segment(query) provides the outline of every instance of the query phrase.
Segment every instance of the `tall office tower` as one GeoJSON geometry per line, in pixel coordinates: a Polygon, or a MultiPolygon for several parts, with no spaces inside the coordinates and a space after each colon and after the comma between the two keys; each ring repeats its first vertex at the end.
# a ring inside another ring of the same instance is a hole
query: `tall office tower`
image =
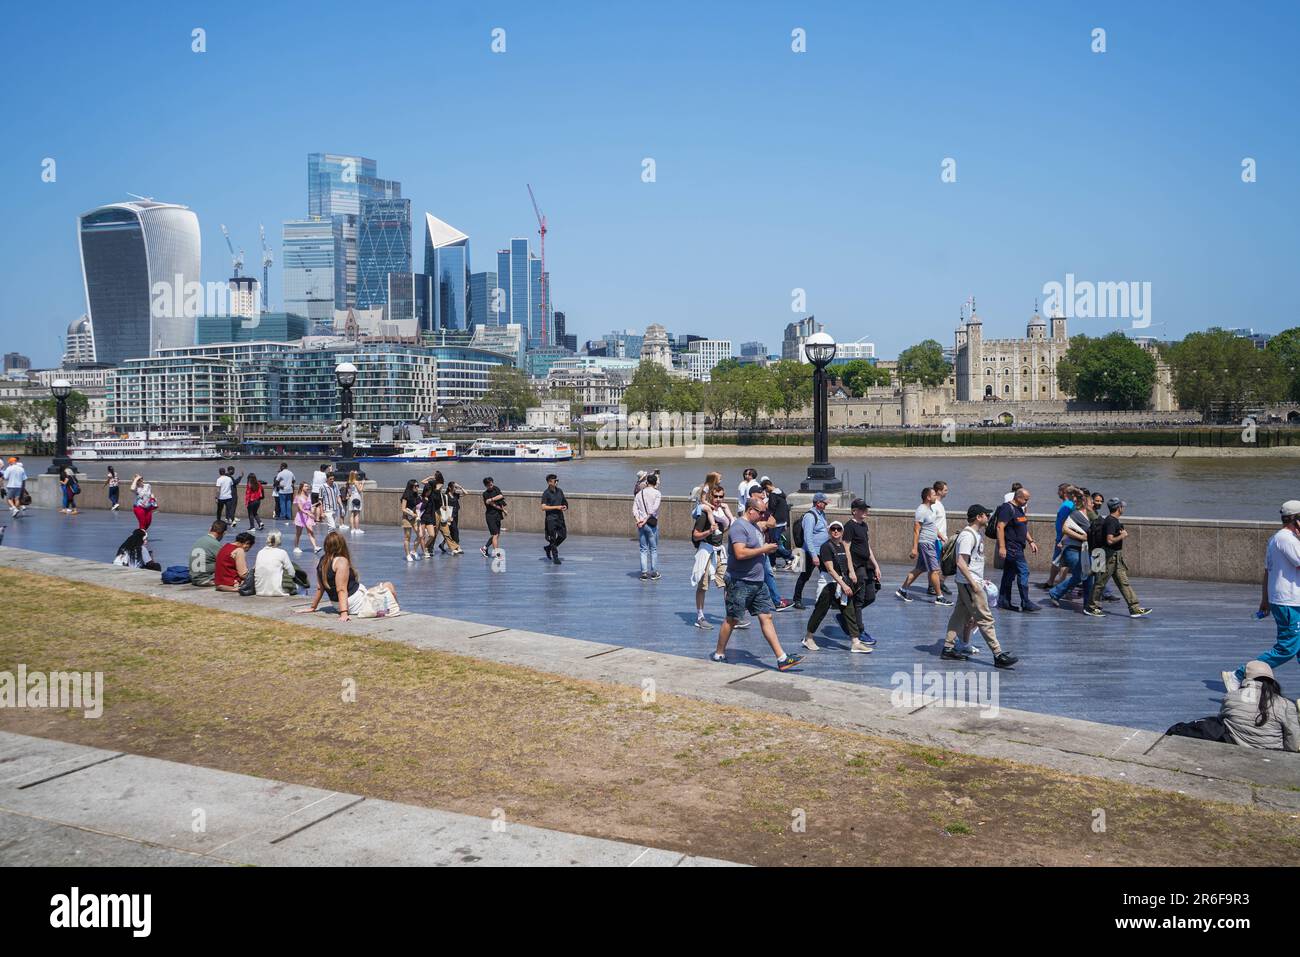
{"type": "Polygon", "coordinates": [[[544,348],[553,345],[552,338],[554,334],[553,323],[549,322],[543,323],[543,302],[549,310],[551,301],[549,283],[549,273],[542,274],[540,259],[529,257],[529,287],[530,297],[529,320],[529,334],[530,344],[535,348],[544,348]],[[546,332],[546,342],[542,338],[543,327],[546,332]]]}
{"type": "Polygon", "coordinates": [[[14,373],[24,376],[31,367],[31,361],[29,357],[15,352],[5,353],[3,360],[3,371],[5,375],[10,375],[14,373]]]}
{"type": "Polygon", "coordinates": [[[814,334],[824,330],[824,324],[816,322],[815,318],[810,315],[803,319],[790,323],[785,327],[782,345],[782,359],[803,362],[808,362],[804,349],[807,338],[814,334]]]}
{"type": "Polygon", "coordinates": [[[198,217],[185,206],[143,199],[103,206],[79,216],[78,229],[87,309],[98,361],[115,364],[125,359],[151,356],[160,348],[190,345],[193,341],[195,314],[186,316],[186,284],[200,282],[201,244],[198,217]]]}
{"type": "Polygon", "coordinates": [[[387,318],[389,322],[398,323],[414,320],[417,333],[432,330],[432,302],[433,298],[431,278],[423,273],[394,273],[388,273],[387,318]]]}
{"type": "Polygon", "coordinates": [[[228,281],[229,299],[228,315],[252,318],[256,316],[260,310],[260,296],[258,279],[248,276],[231,277],[228,281]]]}
{"type": "Polygon", "coordinates": [[[94,338],[88,315],[84,315],[67,326],[65,348],[61,363],[62,368],[70,368],[85,364],[94,364],[96,360],[94,338]]]}
{"type": "Polygon", "coordinates": [[[506,317],[504,307],[504,294],[496,291],[500,288],[498,284],[498,274],[494,272],[479,272],[470,274],[469,287],[469,311],[471,328],[503,325],[506,317]]]}
{"type": "Polygon", "coordinates": [[[470,260],[469,237],[458,229],[426,212],[424,272],[433,279],[433,329],[438,330],[467,330],[471,328],[470,320],[469,277],[470,260]]]}
{"type": "Polygon", "coordinates": [[[499,324],[509,324],[511,320],[510,302],[511,276],[511,250],[503,249],[497,251],[497,288],[501,290],[499,300],[501,307],[500,314],[493,313],[499,324]]]}
{"type": "Polygon", "coordinates": [[[291,220],[283,223],[282,257],[282,285],[285,311],[315,320],[332,320],[335,307],[341,297],[345,274],[344,247],[340,217],[310,220],[291,220]]]}
{"type": "Polygon", "coordinates": [[[356,309],[369,309],[384,306],[387,301],[387,276],[390,272],[412,273],[410,200],[397,198],[363,199],[357,238],[357,264],[356,309]]]}
{"type": "Polygon", "coordinates": [[[308,218],[338,219],[343,245],[340,257],[343,273],[338,284],[339,294],[334,307],[341,310],[357,306],[358,270],[358,249],[362,201],[369,199],[401,199],[401,182],[378,179],[376,161],[364,157],[341,154],[313,153],[308,155],[308,218]]]}
{"type": "Polygon", "coordinates": [[[555,311],[553,313],[556,345],[567,349],[571,352],[577,353],[577,341],[576,334],[567,334],[565,312],[555,311]]]}
{"type": "Polygon", "coordinates": [[[530,264],[531,256],[528,239],[513,238],[510,247],[509,296],[509,321],[520,325],[525,331],[525,336],[531,339],[532,333],[530,322],[531,314],[530,306],[531,302],[530,264]]]}

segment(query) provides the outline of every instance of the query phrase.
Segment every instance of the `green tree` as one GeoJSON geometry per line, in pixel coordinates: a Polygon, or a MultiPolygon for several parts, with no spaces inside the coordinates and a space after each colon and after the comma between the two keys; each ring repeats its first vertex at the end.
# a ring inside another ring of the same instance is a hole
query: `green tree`
{"type": "Polygon", "coordinates": [[[624,402],[629,412],[643,412],[652,416],[663,410],[667,399],[671,380],[667,370],[661,364],[644,359],[639,365],[625,393],[624,402]]]}
{"type": "Polygon", "coordinates": [[[1287,376],[1288,384],[1286,397],[1293,401],[1300,401],[1300,327],[1285,330],[1272,338],[1268,343],[1265,350],[1276,358],[1287,376]]]}
{"type": "Polygon", "coordinates": [[[1069,348],[1057,366],[1058,388],[1086,402],[1102,403],[1116,409],[1133,410],[1147,408],[1156,377],[1156,362],[1150,353],[1118,331],[1099,338],[1079,334],[1071,338],[1069,348]]]}
{"type": "Polygon", "coordinates": [[[951,367],[943,355],[943,348],[937,340],[927,339],[922,342],[907,349],[899,355],[898,364],[899,378],[901,382],[920,382],[923,386],[930,387],[942,384],[951,374],[951,367]]]}
{"type": "Polygon", "coordinates": [[[888,370],[878,368],[866,360],[856,359],[834,369],[848,390],[855,396],[864,396],[868,388],[875,386],[888,386],[892,380],[888,370]]]}
{"type": "Polygon", "coordinates": [[[1181,407],[1198,410],[1209,420],[1237,421],[1249,406],[1266,404],[1278,401],[1285,395],[1289,384],[1288,373],[1275,353],[1257,349],[1252,341],[1217,327],[1203,332],[1192,333],[1168,350],[1174,391],[1181,407]]]}
{"type": "Polygon", "coordinates": [[[489,375],[488,388],[484,398],[485,402],[496,407],[501,420],[506,426],[525,420],[527,409],[538,405],[538,399],[525,373],[517,368],[505,365],[498,365],[493,367],[489,375]]]}
{"type": "Polygon", "coordinates": [[[780,360],[769,367],[779,394],[774,408],[779,409],[784,415],[786,428],[790,428],[790,420],[794,412],[804,409],[811,403],[813,392],[813,368],[810,364],[794,360],[780,360]]]}
{"type": "Polygon", "coordinates": [[[781,398],[776,379],[769,368],[757,365],[746,365],[732,371],[729,375],[734,376],[739,386],[738,391],[737,409],[749,419],[750,428],[756,428],[758,415],[765,410],[775,409],[780,406],[781,398]]]}
{"type": "Polygon", "coordinates": [[[718,427],[725,425],[725,415],[730,412],[733,417],[732,426],[736,426],[743,401],[743,385],[740,378],[740,365],[724,368],[721,364],[712,371],[710,379],[705,391],[705,404],[718,427]]]}
{"type": "Polygon", "coordinates": [[[704,407],[704,383],[692,380],[673,380],[670,384],[664,407],[666,411],[684,414],[701,412],[704,407]]]}

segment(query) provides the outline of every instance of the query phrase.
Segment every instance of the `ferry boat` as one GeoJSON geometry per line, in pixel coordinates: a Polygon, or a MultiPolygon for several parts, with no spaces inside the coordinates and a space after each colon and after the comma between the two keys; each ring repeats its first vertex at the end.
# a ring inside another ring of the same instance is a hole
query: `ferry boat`
{"type": "Polygon", "coordinates": [[[122,435],[111,435],[93,438],[69,449],[69,458],[75,461],[126,460],[216,459],[221,457],[216,444],[183,431],[152,431],[148,432],[129,432],[122,435]]]}
{"type": "Polygon", "coordinates": [[[362,463],[371,462],[419,462],[448,461],[457,459],[457,445],[453,442],[443,441],[431,439],[391,444],[356,445],[357,461],[362,463]]]}
{"type": "Polygon", "coordinates": [[[567,461],[572,459],[573,453],[571,446],[564,442],[549,439],[536,441],[483,439],[475,441],[469,450],[460,456],[462,461],[499,461],[512,462],[516,461],[549,462],[567,461]]]}

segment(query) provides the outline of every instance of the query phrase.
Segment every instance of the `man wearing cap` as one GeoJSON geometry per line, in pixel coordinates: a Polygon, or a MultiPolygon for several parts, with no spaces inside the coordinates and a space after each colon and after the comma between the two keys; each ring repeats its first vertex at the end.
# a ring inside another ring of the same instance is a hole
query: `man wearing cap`
{"type": "Polygon", "coordinates": [[[803,609],[802,596],[804,587],[815,570],[819,575],[819,587],[824,576],[819,567],[819,555],[821,547],[829,538],[827,520],[824,513],[828,503],[828,498],[823,492],[816,492],[813,497],[813,507],[801,517],[803,543],[802,547],[805,553],[805,568],[796,581],[793,605],[795,609],[803,609]]]}
{"type": "Polygon", "coordinates": [[[1152,609],[1142,607],[1130,583],[1122,549],[1127,534],[1121,519],[1127,504],[1122,500],[1113,497],[1107,501],[1108,515],[1102,524],[1105,555],[1105,569],[1096,576],[1085,609],[1085,614],[1094,617],[1103,617],[1105,613],[1100,608],[1098,602],[1102,598],[1106,583],[1112,576],[1127,604],[1131,618],[1140,618],[1150,614],[1152,609]]]}
{"type": "Polygon", "coordinates": [[[17,516],[22,509],[21,497],[27,476],[23,464],[18,456],[11,456],[3,472],[6,498],[12,515],[17,516]]]}
{"type": "Polygon", "coordinates": [[[862,631],[862,641],[868,645],[875,645],[875,640],[865,630],[864,609],[875,601],[881,575],[880,568],[870,544],[869,528],[866,520],[870,507],[862,498],[855,498],[851,504],[851,519],[844,525],[843,540],[849,552],[856,579],[853,602],[858,624],[862,631]]]}
{"type": "MultiPolygon", "coordinates": [[[[1270,612],[1276,624],[1276,641],[1273,647],[1256,658],[1274,669],[1300,654],[1300,500],[1287,500],[1280,509],[1281,529],[1271,537],[1267,546],[1259,612],[1262,616],[1270,612]]],[[[1225,671],[1221,674],[1229,692],[1239,688],[1247,668],[1243,664],[1233,672],[1225,671]]]]}
{"type": "Polygon", "coordinates": [[[948,623],[941,659],[950,660],[967,660],[968,656],[956,650],[957,637],[964,635],[968,623],[979,628],[994,658],[994,667],[1007,668],[1017,663],[1018,658],[1002,650],[996,636],[995,622],[989,607],[984,576],[984,538],[990,515],[989,509],[979,504],[969,506],[967,512],[968,526],[959,533],[956,545],[956,563],[957,599],[948,623]]]}

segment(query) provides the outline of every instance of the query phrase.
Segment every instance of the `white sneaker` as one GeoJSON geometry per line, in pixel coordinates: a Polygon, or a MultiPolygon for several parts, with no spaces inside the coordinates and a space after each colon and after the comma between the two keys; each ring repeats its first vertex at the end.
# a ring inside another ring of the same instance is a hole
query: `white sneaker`
{"type": "Polygon", "coordinates": [[[712,625],[703,617],[697,617],[695,623],[695,627],[702,630],[706,630],[711,629],[712,625]]]}
{"type": "Polygon", "coordinates": [[[354,529],[353,528],[353,533],[356,534],[364,534],[364,529],[358,528],[354,529]]]}
{"type": "Polygon", "coordinates": [[[414,560],[413,556],[409,553],[407,553],[406,556],[406,561],[409,562],[413,562],[414,560]]]}
{"type": "Polygon", "coordinates": [[[421,549],[413,553],[415,561],[419,561],[424,559],[423,550],[421,549]]]}
{"type": "Polygon", "coordinates": [[[1235,671],[1230,671],[1226,670],[1220,673],[1222,679],[1228,692],[1233,692],[1239,690],[1241,686],[1241,682],[1236,676],[1235,671]]]}
{"type": "Polygon", "coordinates": [[[864,644],[859,639],[854,639],[850,648],[850,652],[855,653],[868,654],[873,653],[874,649],[872,646],[864,644]]]}
{"type": "Polygon", "coordinates": [[[801,643],[802,646],[809,651],[819,651],[820,649],[813,638],[805,638],[801,643]]]}
{"type": "Polygon", "coordinates": [[[295,554],[302,554],[303,550],[299,547],[294,547],[293,552],[295,554]]]}
{"type": "Polygon", "coordinates": [[[975,655],[980,653],[980,648],[972,644],[964,644],[959,642],[955,647],[955,651],[959,654],[970,656],[971,655],[975,655]]]}
{"type": "Polygon", "coordinates": [[[323,551],[323,546],[318,545],[314,548],[313,552],[315,553],[319,553],[323,551]]]}
{"type": "Polygon", "coordinates": [[[737,629],[742,629],[749,628],[752,623],[752,619],[747,618],[737,622],[733,627],[737,629]]]}
{"type": "Polygon", "coordinates": [[[120,504],[116,504],[112,505],[111,510],[115,511],[119,509],[120,508],[120,504]]]}

